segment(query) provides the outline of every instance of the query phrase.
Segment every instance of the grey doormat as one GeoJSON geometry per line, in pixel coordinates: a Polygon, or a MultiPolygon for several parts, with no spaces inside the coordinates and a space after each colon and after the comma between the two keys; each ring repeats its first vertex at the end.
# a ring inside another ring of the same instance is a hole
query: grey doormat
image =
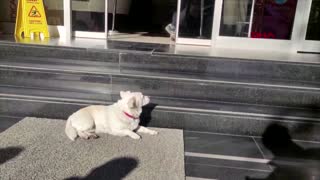
{"type": "Polygon", "coordinates": [[[37,179],[41,180],[52,179],[58,180],[62,179],[75,180],[116,180],[125,179],[148,180],[180,180],[185,179],[184,168],[184,160],[183,135],[181,130],[165,129],[156,129],[160,133],[155,136],[146,135],[142,134],[142,140],[136,140],[126,137],[117,137],[105,134],[100,135],[100,139],[84,140],[78,139],[73,142],[67,138],[64,132],[65,121],[48,119],[32,118],[26,118],[0,134],[0,180],[26,180],[37,179]]]}

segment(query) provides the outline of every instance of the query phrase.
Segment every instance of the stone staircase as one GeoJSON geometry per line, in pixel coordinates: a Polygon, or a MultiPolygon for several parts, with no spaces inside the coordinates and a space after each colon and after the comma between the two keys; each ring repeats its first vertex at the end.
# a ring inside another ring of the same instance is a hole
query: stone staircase
{"type": "Polygon", "coordinates": [[[142,114],[143,123],[158,127],[179,128],[191,131],[197,131],[250,136],[260,136],[268,125],[275,122],[281,124],[289,129],[294,139],[319,141],[320,123],[320,64],[261,60],[190,56],[155,52],[114,49],[106,50],[64,47],[25,45],[9,43],[0,43],[0,128],[5,129],[26,116],[43,117],[65,119],[73,112],[81,107],[91,104],[111,104],[119,98],[119,91],[124,90],[139,91],[151,96],[152,103],[144,109],[149,113],[142,114]]]}

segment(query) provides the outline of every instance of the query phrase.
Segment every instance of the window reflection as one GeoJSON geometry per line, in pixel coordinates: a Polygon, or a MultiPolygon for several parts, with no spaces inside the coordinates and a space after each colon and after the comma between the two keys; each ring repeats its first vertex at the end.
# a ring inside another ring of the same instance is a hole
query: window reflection
{"type": "Polygon", "coordinates": [[[289,40],[291,36],[295,14],[297,4],[297,0],[223,0],[223,7],[221,23],[220,35],[225,36],[247,37],[256,38],[281,39],[285,39],[289,40]]]}
{"type": "Polygon", "coordinates": [[[212,28],[213,18],[214,4],[214,0],[181,0],[180,20],[179,25],[179,37],[190,38],[211,39],[212,28]]]}
{"type": "Polygon", "coordinates": [[[73,30],[77,31],[103,32],[105,31],[105,1],[103,0],[72,0],[72,25],[73,30]]]}
{"type": "Polygon", "coordinates": [[[309,40],[315,40],[319,41],[320,39],[320,0],[313,0],[312,3],[311,11],[310,13],[308,25],[306,39],[309,40]]]}
{"type": "Polygon", "coordinates": [[[73,30],[76,31],[81,31],[100,32],[104,32],[105,30],[105,15],[104,13],[94,12],[84,12],[74,11],[72,12],[73,30]]]}
{"type": "Polygon", "coordinates": [[[250,17],[252,6],[252,0],[224,0],[223,5],[222,13],[222,17],[220,29],[220,35],[225,36],[233,36],[244,37],[248,37],[249,28],[250,22],[250,17]]]}
{"type": "Polygon", "coordinates": [[[252,26],[251,37],[254,38],[263,38],[280,39],[284,39],[288,40],[292,38],[291,37],[292,29],[296,10],[297,0],[256,0],[254,11],[252,26]]]}

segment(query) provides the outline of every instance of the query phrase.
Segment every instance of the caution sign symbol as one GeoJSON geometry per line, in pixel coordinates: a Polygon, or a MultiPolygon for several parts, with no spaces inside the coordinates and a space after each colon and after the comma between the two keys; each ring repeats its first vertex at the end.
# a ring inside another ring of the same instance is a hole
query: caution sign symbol
{"type": "Polygon", "coordinates": [[[40,13],[35,6],[32,6],[31,10],[30,11],[28,16],[31,17],[39,17],[40,19],[41,15],[40,13]]]}

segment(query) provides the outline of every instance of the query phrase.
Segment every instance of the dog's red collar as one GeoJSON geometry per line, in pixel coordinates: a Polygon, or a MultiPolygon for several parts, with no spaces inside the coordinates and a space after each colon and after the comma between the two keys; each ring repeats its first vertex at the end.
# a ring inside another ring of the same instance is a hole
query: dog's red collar
{"type": "Polygon", "coordinates": [[[125,112],[123,113],[128,117],[132,119],[136,119],[134,120],[139,119],[139,117],[135,117],[125,112]]]}

